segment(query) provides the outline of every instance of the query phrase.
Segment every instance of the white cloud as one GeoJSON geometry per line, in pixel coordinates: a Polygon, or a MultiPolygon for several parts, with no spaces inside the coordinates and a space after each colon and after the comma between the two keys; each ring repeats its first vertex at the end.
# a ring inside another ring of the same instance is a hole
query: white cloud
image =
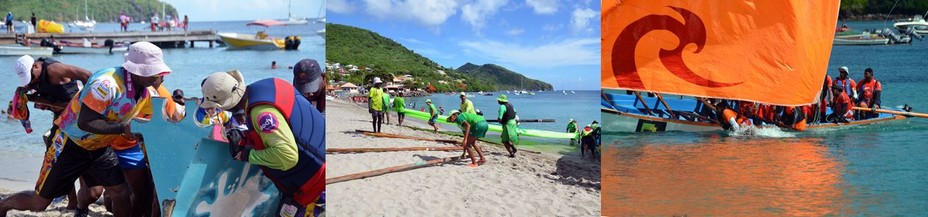
{"type": "Polygon", "coordinates": [[[514,36],[522,34],[525,30],[521,28],[515,28],[506,31],[505,34],[509,35],[514,36]]]}
{"type": "Polygon", "coordinates": [[[578,8],[573,11],[570,22],[571,31],[575,33],[583,32],[587,32],[589,33],[593,32],[593,28],[590,26],[590,22],[599,15],[596,11],[588,8],[582,9],[578,8]]]}
{"type": "Polygon", "coordinates": [[[584,38],[582,39],[571,39],[553,43],[536,46],[525,46],[521,45],[487,40],[483,41],[470,41],[458,43],[465,48],[464,50],[502,62],[524,67],[539,68],[546,68],[564,66],[591,65],[600,65],[600,39],[584,38]]]}
{"type": "Polygon", "coordinates": [[[432,49],[428,48],[421,48],[423,49],[418,49],[414,50],[415,52],[427,57],[431,58],[448,59],[453,59],[456,55],[444,53],[437,50],[432,49]]]}
{"type": "Polygon", "coordinates": [[[558,9],[557,0],[526,0],[526,2],[529,6],[533,8],[535,14],[552,14],[556,13],[558,9]]]}
{"type": "Polygon", "coordinates": [[[462,13],[461,18],[469,24],[470,24],[474,31],[477,32],[484,27],[486,20],[497,12],[500,8],[508,3],[508,0],[476,0],[475,2],[468,4],[463,5],[461,9],[462,13]]]}
{"type": "Polygon", "coordinates": [[[326,0],[326,9],[327,11],[331,11],[335,13],[346,14],[348,14],[354,11],[354,6],[346,0],[326,0]]]}
{"type": "Polygon", "coordinates": [[[400,38],[401,40],[412,43],[417,44],[426,44],[426,43],[420,40],[413,38],[400,38]]]}
{"type": "Polygon", "coordinates": [[[365,6],[365,12],[375,17],[382,19],[390,19],[394,18],[399,19],[413,20],[427,26],[437,26],[442,24],[451,16],[455,14],[458,6],[457,2],[453,1],[433,0],[364,0],[365,6]]]}

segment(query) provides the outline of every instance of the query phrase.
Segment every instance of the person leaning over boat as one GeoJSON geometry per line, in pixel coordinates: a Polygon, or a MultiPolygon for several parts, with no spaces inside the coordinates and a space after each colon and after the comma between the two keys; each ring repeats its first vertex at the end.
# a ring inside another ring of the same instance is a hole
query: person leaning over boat
{"type": "MultiPolygon", "coordinates": [[[[103,69],[93,74],[84,89],[71,102],[55,123],[60,129],[54,133],[52,146],[46,154],[34,194],[21,192],[0,204],[0,216],[4,216],[9,209],[26,209],[34,211],[44,210],[50,203],[52,199],[65,194],[79,176],[84,176],[88,186],[103,186],[113,203],[111,212],[116,216],[129,216],[132,210],[129,195],[129,190],[118,159],[111,146],[115,138],[124,137],[129,140],[135,140],[136,136],[131,129],[131,121],[141,110],[140,103],[151,99],[146,88],[160,86],[163,76],[168,74],[172,70],[163,62],[160,48],[148,42],[138,42],[129,47],[125,63],[120,67],[103,69]]],[[[78,197],[79,206],[84,213],[94,197],[81,188],[78,197]]]]}
{"type": "Polygon", "coordinates": [[[461,92],[460,95],[461,102],[460,107],[460,111],[464,113],[475,114],[477,114],[473,103],[471,100],[467,99],[466,94],[465,92],[461,92]]]}
{"type": "Polygon", "coordinates": [[[576,144],[579,140],[580,135],[578,130],[579,130],[576,120],[572,119],[570,119],[566,129],[566,133],[569,133],[574,135],[575,136],[570,139],[570,144],[571,146],[576,144]]]}
{"type": "MultiPolygon", "coordinates": [[[[42,110],[47,110],[53,113],[53,120],[57,119],[64,110],[75,94],[80,90],[80,86],[86,83],[91,74],[88,70],[75,66],[61,63],[51,58],[39,58],[37,61],[27,54],[17,59],[15,71],[20,81],[21,87],[17,88],[17,93],[22,92],[34,92],[26,97],[31,101],[36,102],[35,107],[42,110]]],[[[77,209],[77,204],[76,192],[72,189],[68,195],[69,201],[67,209],[77,209]]],[[[43,138],[47,149],[51,146],[52,142],[50,139],[52,134],[59,128],[53,123],[49,131],[43,138]]],[[[98,195],[103,189],[98,187],[93,190],[98,195]]]]}
{"type": "Polygon", "coordinates": [[[281,192],[281,216],[316,216],[324,209],[325,167],[325,117],[305,99],[298,96],[296,89],[287,81],[277,78],[263,79],[246,86],[242,74],[235,70],[227,72],[219,72],[211,74],[200,84],[204,98],[199,107],[207,109],[220,109],[231,112],[236,122],[246,124],[247,130],[242,130],[238,127],[229,127],[226,136],[232,146],[238,148],[232,153],[232,158],[262,167],[263,174],[272,180],[281,192]]]}
{"type": "Polygon", "coordinates": [[[843,66],[839,68],[839,73],[840,73],[839,77],[834,80],[832,86],[836,86],[842,89],[851,99],[856,101],[858,97],[857,87],[857,83],[853,79],[849,77],[849,72],[847,66],[843,66]]]}
{"type": "Polygon", "coordinates": [[[446,121],[450,123],[454,123],[464,132],[464,152],[461,157],[464,158],[465,154],[471,158],[472,162],[469,166],[476,167],[480,164],[483,164],[486,160],[483,155],[480,147],[475,142],[480,138],[484,138],[488,129],[488,124],[483,117],[475,114],[463,113],[457,110],[452,110],[446,121]],[[475,158],[471,149],[472,148],[475,150],[480,158],[479,161],[475,158]]]}
{"type": "Polygon", "coordinates": [[[780,119],[777,125],[781,127],[792,129],[798,131],[805,131],[807,124],[808,115],[811,111],[812,106],[786,106],[780,119]]]}
{"type": "Polygon", "coordinates": [[[743,126],[747,126],[751,125],[749,118],[730,108],[728,103],[724,100],[718,102],[715,106],[716,107],[720,125],[724,130],[737,131],[743,126]]]}
{"type": "Polygon", "coordinates": [[[497,118],[502,126],[501,141],[504,145],[509,154],[509,157],[515,157],[517,150],[512,143],[518,143],[519,137],[517,130],[516,115],[516,110],[509,102],[505,94],[501,94],[497,99],[499,105],[498,114],[497,118]]]}
{"type": "Polygon", "coordinates": [[[326,80],[325,75],[317,61],[312,59],[304,59],[301,60],[293,66],[293,71],[294,75],[293,82],[294,85],[302,96],[315,106],[317,110],[324,114],[325,114],[325,106],[326,102],[325,97],[325,86],[326,80]]]}
{"type": "Polygon", "coordinates": [[[393,109],[396,111],[397,115],[398,126],[402,126],[403,121],[405,117],[405,101],[403,97],[402,98],[403,94],[402,92],[398,92],[392,103],[393,109]]]}
{"type": "Polygon", "coordinates": [[[428,123],[430,125],[433,127],[435,133],[439,132],[438,131],[437,120],[438,115],[438,111],[430,99],[426,99],[426,103],[428,106],[430,117],[428,123]]]}
{"type": "Polygon", "coordinates": [[[837,123],[846,123],[854,119],[853,110],[851,109],[854,105],[853,102],[845,91],[841,87],[837,86],[833,86],[832,91],[835,96],[831,104],[833,113],[829,115],[826,119],[830,122],[837,123]]]}
{"type": "Polygon", "coordinates": [[[383,121],[383,108],[384,106],[382,98],[383,97],[382,82],[379,77],[374,77],[372,86],[369,90],[368,96],[368,100],[369,110],[372,115],[372,124],[373,132],[380,132],[383,121]]]}
{"type": "MultiPolygon", "coordinates": [[[[857,86],[859,97],[856,104],[860,107],[878,109],[881,107],[881,98],[882,86],[880,82],[874,78],[873,71],[871,68],[866,68],[864,72],[864,77],[857,86]]],[[[875,111],[871,112],[862,111],[857,113],[857,120],[872,118],[879,115],[875,111]]]]}

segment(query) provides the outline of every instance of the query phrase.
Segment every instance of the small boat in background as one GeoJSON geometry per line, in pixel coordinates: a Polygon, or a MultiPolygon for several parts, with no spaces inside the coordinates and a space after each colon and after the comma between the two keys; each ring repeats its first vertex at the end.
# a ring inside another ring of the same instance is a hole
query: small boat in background
{"type": "Polygon", "coordinates": [[[896,28],[901,32],[907,31],[911,29],[916,33],[924,35],[924,34],[928,34],[928,24],[922,15],[916,15],[912,18],[897,20],[894,21],[896,22],[892,25],[896,28]]]}
{"type": "Polygon", "coordinates": [[[54,51],[52,48],[46,47],[28,47],[20,45],[0,45],[0,56],[19,56],[23,55],[40,56],[51,56],[54,51]]]}
{"type": "Polygon", "coordinates": [[[884,45],[889,44],[890,40],[891,39],[880,36],[876,34],[872,34],[869,32],[865,31],[860,33],[848,33],[836,35],[833,42],[834,45],[884,45]]]}
{"type": "MultiPolygon", "coordinates": [[[[298,49],[300,38],[299,36],[294,36],[288,37],[290,41],[284,39],[274,38],[269,36],[264,31],[260,31],[253,35],[249,34],[221,32],[217,34],[221,40],[231,48],[236,49],[272,50],[284,49],[293,50],[298,49]]],[[[287,25],[277,20],[256,20],[245,25],[248,26],[261,26],[266,28],[275,26],[287,25]]]]}

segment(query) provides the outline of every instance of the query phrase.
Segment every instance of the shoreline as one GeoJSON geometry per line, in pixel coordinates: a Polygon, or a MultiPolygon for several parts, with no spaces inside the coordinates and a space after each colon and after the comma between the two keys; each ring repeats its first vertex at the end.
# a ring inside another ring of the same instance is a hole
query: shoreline
{"type": "MultiPolygon", "coordinates": [[[[497,215],[505,213],[511,215],[552,215],[590,216],[600,215],[600,162],[567,154],[518,152],[516,158],[509,158],[502,147],[481,141],[479,145],[484,151],[487,163],[475,168],[468,167],[470,159],[454,161],[449,163],[332,184],[328,185],[329,200],[338,202],[327,204],[327,211],[352,215],[428,215],[441,212],[456,215],[497,215]],[[362,199],[356,195],[365,195],[362,199]]],[[[446,144],[413,140],[371,137],[356,133],[355,130],[371,130],[370,116],[361,105],[336,98],[327,102],[327,148],[379,148],[402,147],[451,147],[446,144]]],[[[327,178],[448,157],[459,156],[461,152],[421,151],[406,152],[357,153],[351,154],[327,154],[327,178]]],[[[388,133],[436,139],[449,139],[460,140],[459,136],[440,134],[395,125],[396,118],[393,112],[391,125],[383,124],[382,133],[388,133]]],[[[423,122],[409,118],[403,124],[418,128],[432,129],[423,122]]],[[[457,128],[443,125],[441,132],[459,132],[457,128]]]]}

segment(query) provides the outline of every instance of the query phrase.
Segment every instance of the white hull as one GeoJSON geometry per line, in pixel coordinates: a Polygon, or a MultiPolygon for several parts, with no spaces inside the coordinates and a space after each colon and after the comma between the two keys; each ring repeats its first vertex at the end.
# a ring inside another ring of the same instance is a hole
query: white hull
{"type": "Polygon", "coordinates": [[[903,32],[910,28],[914,28],[915,32],[919,34],[928,34],[928,22],[927,22],[919,17],[915,17],[917,18],[912,21],[904,22],[898,22],[893,24],[893,26],[901,32],[903,32]]]}
{"type": "MultiPolygon", "coordinates": [[[[111,50],[107,47],[79,47],[63,46],[59,53],[64,54],[109,54],[111,50]]],[[[127,52],[127,47],[114,47],[112,50],[113,53],[120,53],[127,52]]]]}
{"type": "Polygon", "coordinates": [[[51,56],[53,52],[53,49],[48,47],[35,47],[13,46],[0,46],[0,56],[19,56],[23,55],[40,56],[51,56]]]}
{"type": "Polygon", "coordinates": [[[626,113],[619,114],[615,112],[610,112],[605,111],[601,112],[603,128],[611,132],[631,133],[642,132],[655,132],[670,131],[695,132],[716,131],[722,129],[717,125],[703,125],[687,124],[664,120],[652,117],[635,115],[626,113]]]}
{"type": "Polygon", "coordinates": [[[836,45],[884,45],[889,43],[889,39],[885,38],[880,38],[860,39],[842,38],[836,37],[834,40],[833,44],[836,45]]]}

